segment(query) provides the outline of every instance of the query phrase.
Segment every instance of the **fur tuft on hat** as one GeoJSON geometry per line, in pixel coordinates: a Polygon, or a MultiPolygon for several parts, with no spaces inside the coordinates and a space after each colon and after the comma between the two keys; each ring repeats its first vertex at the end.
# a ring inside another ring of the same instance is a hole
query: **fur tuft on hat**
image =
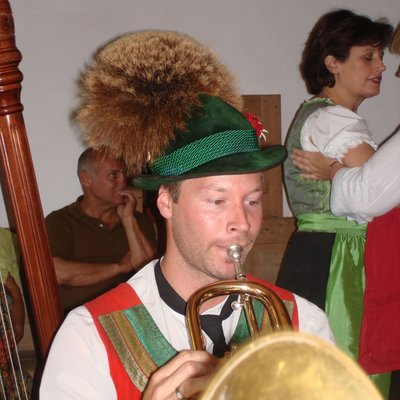
{"type": "Polygon", "coordinates": [[[97,149],[106,149],[109,155],[115,158],[121,157],[125,162],[129,173],[134,174],[142,172],[149,158],[153,159],[161,155],[170,141],[174,139],[176,131],[185,130],[185,121],[200,103],[199,94],[215,96],[238,109],[242,109],[242,100],[236,88],[236,80],[232,73],[221,63],[212,49],[187,35],[178,32],[153,30],[134,33],[125,35],[108,44],[97,52],[92,63],[82,75],[80,80],[81,104],[75,115],[77,121],[83,132],[88,145],[97,149]]]}
{"type": "Polygon", "coordinates": [[[389,50],[394,54],[400,55],[400,22],[399,24],[396,28],[393,34],[392,40],[390,46],[389,45],[389,50]]]}

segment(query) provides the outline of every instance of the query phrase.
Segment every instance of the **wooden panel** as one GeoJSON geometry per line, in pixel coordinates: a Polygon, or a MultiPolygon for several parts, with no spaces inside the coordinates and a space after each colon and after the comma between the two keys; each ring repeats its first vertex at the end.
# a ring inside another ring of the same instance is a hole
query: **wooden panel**
{"type": "Polygon", "coordinates": [[[287,244],[288,243],[266,244],[257,244],[256,242],[246,262],[245,269],[246,273],[252,274],[252,275],[271,283],[275,283],[282,260],[287,244]]]}
{"type": "MultiPolygon", "coordinates": [[[[257,115],[265,128],[269,133],[266,141],[261,147],[265,147],[277,144],[281,144],[281,114],[280,95],[243,95],[244,105],[244,110],[257,115]]],[[[264,214],[278,217],[283,215],[282,169],[281,167],[277,167],[265,172],[266,180],[266,192],[263,200],[264,206],[264,214]]]]}
{"type": "MultiPolygon", "coordinates": [[[[291,235],[295,230],[295,218],[283,218],[283,172],[282,167],[278,167],[265,172],[267,186],[263,201],[264,209],[264,217],[260,233],[255,244],[246,261],[245,268],[247,272],[273,283],[275,282],[287,244],[291,235]]],[[[277,144],[281,144],[281,114],[280,95],[244,95],[244,111],[252,112],[259,117],[261,122],[268,131],[267,140],[263,146],[264,147],[277,144]]]]}
{"type": "Polygon", "coordinates": [[[143,191],[139,189],[134,188],[134,193],[137,203],[136,210],[139,212],[143,213],[144,209],[143,204],[143,191]]]}
{"type": "Polygon", "coordinates": [[[270,217],[266,216],[263,220],[263,222],[260,233],[257,239],[257,243],[280,243],[287,242],[294,231],[296,227],[295,218],[291,217],[270,217]]]}
{"type": "Polygon", "coordinates": [[[255,276],[273,283],[275,282],[281,263],[285,251],[290,237],[295,230],[295,219],[291,217],[266,217],[263,221],[263,225],[259,236],[245,263],[245,270],[255,276]]]}

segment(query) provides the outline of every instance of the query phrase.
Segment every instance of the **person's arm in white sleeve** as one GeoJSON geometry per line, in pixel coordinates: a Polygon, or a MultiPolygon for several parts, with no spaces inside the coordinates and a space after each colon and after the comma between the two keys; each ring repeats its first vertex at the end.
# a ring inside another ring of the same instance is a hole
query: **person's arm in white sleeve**
{"type": "Polygon", "coordinates": [[[51,347],[42,377],[40,388],[40,400],[105,400],[118,399],[110,373],[106,351],[98,334],[93,321],[87,309],[82,306],[70,312],[56,335],[51,347]]]}
{"type": "Polygon", "coordinates": [[[373,218],[384,214],[400,204],[400,134],[396,134],[386,141],[362,167],[354,168],[341,168],[335,175],[332,182],[331,199],[331,210],[335,215],[353,217],[358,223],[370,222],[373,218]]]}
{"type": "Polygon", "coordinates": [[[330,342],[336,344],[335,339],[330,327],[327,317],[324,311],[314,304],[303,298],[297,295],[294,295],[297,304],[299,317],[299,332],[311,334],[317,336],[330,342]]]}

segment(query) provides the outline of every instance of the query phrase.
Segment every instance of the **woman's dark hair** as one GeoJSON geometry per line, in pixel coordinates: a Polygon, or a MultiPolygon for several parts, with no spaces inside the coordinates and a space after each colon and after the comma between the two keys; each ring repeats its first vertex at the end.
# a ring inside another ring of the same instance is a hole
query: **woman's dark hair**
{"type": "Polygon", "coordinates": [[[306,84],[308,92],[314,95],[320,93],[324,86],[334,86],[335,82],[333,74],[328,71],[325,65],[325,59],[328,55],[332,55],[338,60],[343,62],[348,58],[351,47],[356,46],[371,45],[383,49],[387,46],[390,41],[393,28],[385,19],[374,21],[364,16],[358,15],[348,10],[340,9],[322,15],[312,29],[306,42],[302,55],[302,60],[299,67],[302,76],[306,84]]]}

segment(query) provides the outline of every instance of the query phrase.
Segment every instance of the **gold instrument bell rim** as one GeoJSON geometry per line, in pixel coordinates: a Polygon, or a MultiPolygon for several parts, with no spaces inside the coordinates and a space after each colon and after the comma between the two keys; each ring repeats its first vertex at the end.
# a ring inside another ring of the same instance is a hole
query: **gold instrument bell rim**
{"type": "MultiPolygon", "coordinates": [[[[246,343],[237,350],[230,358],[224,359],[216,373],[211,379],[207,387],[200,398],[200,400],[240,400],[254,397],[247,397],[252,389],[251,386],[257,384],[268,385],[268,377],[265,377],[262,382],[251,382],[250,378],[248,384],[251,390],[245,388],[238,390],[232,395],[227,395],[226,391],[229,384],[236,381],[232,374],[248,374],[249,378],[253,372],[259,370],[261,365],[257,365],[257,360],[253,357],[254,363],[250,371],[248,367],[243,368],[247,359],[262,350],[267,351],[272,351],[274,347],[281,346],[293,347],[293,357],[304,349],[312,350],[316,350],[320,362],[322,357],[334,364],[338,364],[341,368],[339,372],[341,375],[346,374],[346,379],[352,379],[357,383],[356,387],[363,389],[358,393],[353,393],[349,396],[345,396],[347,400],[383,400],[382,396],[366,374],[359,365],[332,343],[318,337],[309,334],[290,331],[281,332],[266,334],[246,343]],[[369,394],[365,398],[365,393],[369,394]]],[[[288,400],[297,399],[326,399],[339,400],[340,397],[332,396],[325,397],[327,389],[323,389],[324,397],[318,393],[309,393],[303,397],[298,393],[293,397],[289,395],[284,398],[288,400]]],[[[256,397],[259,399],[281,399],[280,395],[275,395],[271,397],[256,397]]],[[[334,380],[336,374],[332,374],[334,380]]],[[[309,363],[313,363],[312,358],[309,363]]],[[[292,389],[287,392],[294,391],[292,389]]],[[[282,362],[287,362],[287,359],[282,362]]]]}

